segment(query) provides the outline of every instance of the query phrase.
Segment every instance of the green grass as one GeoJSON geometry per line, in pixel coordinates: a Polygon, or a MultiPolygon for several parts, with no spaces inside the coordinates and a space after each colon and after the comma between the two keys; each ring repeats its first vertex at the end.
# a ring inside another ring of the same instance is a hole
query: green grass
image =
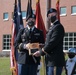
{"type": "MultiPolygon", "coordinates": [[[[8,57],[0,57],[0,75],[12,75],[10,69],[10,58],[8,57]]],[[[41,75],[44,75],[44,71],[43,73],[44,69],[42,67],[40,73],[41,71],[41,75]]],[[[64,69],[62,75],[65,75],[64,69]]],[[[66,57],[67,59],[67,56],[66,57]]]]}
{"type": "Polygon", "coordinates": [[[7,57],[0,57],[0,75],[11,75],[10,68],[10,60],[9,59],[11,58],[7,57]]]}

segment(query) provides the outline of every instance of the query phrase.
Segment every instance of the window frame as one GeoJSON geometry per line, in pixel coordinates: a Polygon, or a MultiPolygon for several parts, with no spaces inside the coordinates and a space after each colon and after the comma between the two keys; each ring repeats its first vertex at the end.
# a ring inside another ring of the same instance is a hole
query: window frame
{"type": "Polygon", "coordinates": [[[76,32],[66,32],[64,38],[63,45],[63,49],[66,50],[66,47],[68,49],[72,47],[76,48],[76,44],[75,46],[76,40],[76,32]],[[64,40],[67,38],[69,40],[64,40]],[[69,39],[72,38],[72,40],[69,39]],[[66,34],[67,34],[67,35],[66,36],[66,34]],[[65,46],[65,44],[66,44],[66,45],[65,46]]]}
{"type": "Polygon", "coordinates": [[[4,21],[9,20],[9,16],[8,12],[4,12],[3,15],[3,19],[4,21]],[[5,14],[7,14],[7,18],[5,18],[5,14]]]}
{"type": "MultiPolygon", "coordinates": [[[[76,15],[76,11],[75,13],[73,13],[72,8],[75,7],[76,7],[76,4],[75,6],[71,6],[71,15],[76,15]]],[[[76,10],[76,9],[75,8],[75,10],[76,10]]]]}
{"type": "Polygon", "coordinates": [[[2,51],[10,51],[11,49],[11,35],[9,34],[4,34],[3,37],[3,42],[2,51]],[[5,50],[4,48],[5,46],[5,50]],[[4,44],[5,44],[5,45],[4,46],[4,44]],[[9,48],[9,49],[8,50],[8,48],[9,48]]]}
{"type": "Polygon", "coordinates": [[[25,11],[20,12],[22,13],[22,19],[26,19],[26,11],[25,11]],[[25,17],[23,17],[23,12],[25,12],[25,17]]]}
{"type": "Polygon", "coordinates": [[[66,13],[61,13],[62,9],[61,11],[61,8],[66,8],[66,6],[62,7],[60,7],[60,16],[66,16],[67,14],[67,8],[65,12],[66,13]]]}

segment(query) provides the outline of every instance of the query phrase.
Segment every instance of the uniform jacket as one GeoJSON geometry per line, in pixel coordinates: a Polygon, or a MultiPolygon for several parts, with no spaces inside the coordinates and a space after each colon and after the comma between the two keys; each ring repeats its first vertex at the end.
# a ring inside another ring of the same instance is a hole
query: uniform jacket
{"type": "Polygon", "coordinates": [[[46,40],[44,48],[44,50],[47,54],[46,55],[46,62],[47,66],[63,66],[65,63],[64,55],[63,50],[63,40],[64,34],[65,32],[63,26],[59,23],[61,22],[57,21],[53,24],[52,28],[51,26],[46,36],[46,40]]]}
{"type": "MultiPolygon", "coordinates": [[[[15,46],[18,50],[19,49],[20,52],[19,53],[18,59],[18,63],[23,64],[35,64],[35,62],[30,54],[30,57],[29,54],[28,50],[24,49],[23,48],[23,44],[26,44],[30,42],[31,43],[39,43],[37,42],[41,43],[45,43],[44,42],[43,32],[40,30],[36,28],[34,28],[34,29],[31,34],[31,36],[27,27],[25,28],[20,30],[18,34],[15,42],[15,46]],[[20,50],[19,47],[19,46],[22,42],[22,47],[21,45],[20,50]]],[[[36,57],[35,58],[37,61],[36,65],[37,63],[38,65],[40,61],[40,57],[36,57]]]]}

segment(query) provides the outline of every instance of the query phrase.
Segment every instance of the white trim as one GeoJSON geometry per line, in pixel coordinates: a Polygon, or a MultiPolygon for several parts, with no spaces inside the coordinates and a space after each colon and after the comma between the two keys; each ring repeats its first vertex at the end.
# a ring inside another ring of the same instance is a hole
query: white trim
{"type": "Polygon", "coordinates": [[[26,17],[22,17],[22,19],[26,19],[26,17]]]}
{"type": "Polygon", "coordinates": [[[71,15],[76,15],[76,13],[72,13],[71,15]]]}
{"type": "Polygon", "coordinates": [[[12,50],[1,50],[3,51],[7,51],[7,52],[12,50]]]}
{"type": "Polygon", "coordinates": [[[2,19],[5,21],[9,20],[7,17],[6,19],[2,19]]]}
{"type": "Polygon", "coordinates": [[[67,14],[60,14],[60,16],[67,16],[67,14]]]}

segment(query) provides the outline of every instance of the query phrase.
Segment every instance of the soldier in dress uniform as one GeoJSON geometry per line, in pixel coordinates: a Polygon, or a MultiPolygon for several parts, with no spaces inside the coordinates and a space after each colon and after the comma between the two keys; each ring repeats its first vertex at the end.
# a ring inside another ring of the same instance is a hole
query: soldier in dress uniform
{"type": "Polygon", "coordinates": [[[65,60],[63,50],[63,40],[65,32],[63,25],[60,23],[57,17],[58,13],[57,15],[57,10],[53,8],[50,8],[47,12],[47,17],[49,21],[51,24],[49,28],[48,32],[46,36],[46,39],[44,47],[43,46],[42,50],[38,51],[33,54],[34,56],[38,56],[43,55],[41,56],[45,55],[46,61],[45,59],[46,67],[46,71],[47,75],[54,75],[54,67],[56,67],[56,75],[61,75],[63,67],[65,66],[65,60]]]}
{"type": "MultiPolygon", "coordinates": [[[[31,43],[29,44],[35,43],[39,43],[43,44],[44,43],[44,39],[42,30],[37,29],[35,26],[35,21],[36,17],[33,13],[33,15],[30,15],[27,20],[27,23],[26,28],[20,30],[17,37],[15,44],[15,47],[17,47],[19,51],[18,62],[18,75],[37,75],[37,70],[38,66],[40,63],[40,56],[38,57],[32,56],[34,55],[29,55],[29,49],[28,44],[31,43]]],[[[39,49],[34,49],[32,51],[34,50],[35,51],[39,49]]]]}
{"type": "Polygon", "coordinates": [[[66,75],[76,75],[76,58],[75,53],[76,55],[76,49],[74,48],[69,48],[67,53],[68,55],[68,59],[66,61],[66,67],[65,65],[66,71],[66,75]]]}

